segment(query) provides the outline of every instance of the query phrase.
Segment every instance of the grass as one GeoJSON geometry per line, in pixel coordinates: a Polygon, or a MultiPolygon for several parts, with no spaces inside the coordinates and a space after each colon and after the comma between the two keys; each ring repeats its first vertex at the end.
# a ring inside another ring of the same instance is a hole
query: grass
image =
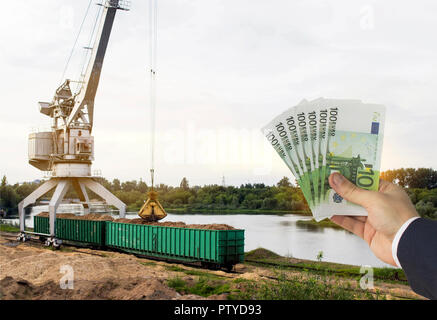
{"type": "Polygon", "coordinates": [[[377,292],[373,294],[367,291],[353,289],[350,284],[343,284],[337,281],[333,282],[324,277],[303,273],[297,276],[287,275],[283,273],[278,276],[277,280],[272,280],[241,282],[243,284],[241,290],[232,292],[228,297],[229,299],[258,300],[342,300],[365,299],[385,299],[385,296],[377,292]]]}
{"type": "Polygon", "coordinates": [[[139,262],[141,265],[148,266],[155,266],[156,264],[156,262],[150,261],[143,261],[139,262]]]}
{"type": "MultiPolygon", "coordinates": [[[[193,294],[205,297],[213,295],[227,294],[227,298],[233,300],[250,300],[254,299],[265,300],[326,300],[377,299],[385,299],[385,296],[379,293],[360,289],[358,281],[362,276],[358,267],[322,262],[289,263],[291,259],[284,258],[266,249],[257,249],[246,254],[250,261],[270,261],[274,264],[268,267],[276,277],[270,277],[261,281],[241,278],[230,279],[205,271],[186,269],[179,266],[164,266],[169,271],[179,272],[184,274],[168,279],[167,284],[181,294],[193,294]],[[297,266],[301,267],[298,273],[290,273],[289,269],[297,266]],[[195,276],[194,280],[190,277],[183,277],[187,275],[195,276]],[[344,278],[353,281],[343,281],[344,278]]],[[[375,277],[394,279],[400,276],[397,269],[375,268],[375,277]]]]}
{"type": "Polygon", "coordinates": [[[181,294],[193,294],[205,297],[208,297],[212,295],[219,295],[225,293],[231,293],[230,284],[222,281],[212,280],[204,277],[200,277],[197,281],[190,282],[182,279],[179,277],[168,279],[167,284],[168,286],[174,289],[181,294]]]}
{"type": "Polygon", "coordinates": [[[61,246],[54,248],[56,247],[51,246],[47,247],[45,245],[44,249],[52,251],[67,252],[74,252],[76,251],[74,247],[65,246],[61,245],[61,246]]]}
{"type": "Polygon", "coordinates": [[[197,270],[189,269],[182,268],[178,266],[174,266],[170,265],[172,266],[165,266],[165,270],[166,269],[170,271],[179,272],[183,273],[187,275],[196,276],[207,278],[217,278],[215,279],[223,278],[222,276],[206,271],[197,270]]]}
{"type": "Polygon", "coordinates": [[[3,223],[1,220],[0,223],[0,232],[19,232],[20,230],[19,225],[17,224],[11,224],[3,223]]]}
{"type": "MultiPolygon", "coordinates": [[[[331,274],[337,276],[355,279],[360,279],[363,275],[360,271],[360,266],[349,265],[327,262],[322,262],[306,260],[301,260],[283,257],[271,251],[261,248],[259,248],[246,253],[245,256],[246,263],[251,264],[260,264],[275,269],[296,269],[314,273],[315,274],[331,274]]],[[[400,283],[406,283],[407,279],[405,274],[402,269],[390,268],[373,268],[374,276],[375,280],[380,280],[400,283]]]]}
{"type": "Polygon", "coordinates": [[[171,288],[175,289],[178,293],[183,293],[186,289],[186,281],[183,280],[179,277],[176,277],[172,278],[167,281],[167,285],[171,288]]]}
{"type": "Polygon", "coordinates": [[[179,272],[189,276],[195,276],[195,279],[189,278],[185,280],[178,276],[171,278],[167,281],[168,286],[174,289],[181,294],[193,294],[205,297],[212,295],[218,295],[231,292],[231,286],[232,282],[224,277],[215,274],[208,271],[195,270],[182,268],[178,266],[171,266],[164,266],[168,271],[179,272]]]}

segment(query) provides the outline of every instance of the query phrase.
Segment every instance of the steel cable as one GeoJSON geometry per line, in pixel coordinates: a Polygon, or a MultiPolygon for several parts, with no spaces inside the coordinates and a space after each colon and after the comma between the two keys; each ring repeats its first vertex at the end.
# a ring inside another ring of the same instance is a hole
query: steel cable
{"type": "Polygon", "coordinates": [[[75,40],[66,64],[60,81],[60,85],[63,83],[65,75],[72,57],[78,41],[80,35],[82,31],[82,29],[86,20],[87,15],[88,17],[89,10],[91,6],[92,0],[90,0],[83,19],[80,26],[78,33],[75,40]]]}
{"type": "Polygon", "coordinates": [[[150,72],[150,126],[151,140],[150,145],[151,163],[151,167],[150,171],[151,175],[151,185],[153,190],[154,184],[155,155],[156,115],[157,91],[156,81],[156,77],[157,69],[156,71],[157,57],[157,12],[158,14],[157,5],[157,0],[149,0],[149,38],[150,72]]]}

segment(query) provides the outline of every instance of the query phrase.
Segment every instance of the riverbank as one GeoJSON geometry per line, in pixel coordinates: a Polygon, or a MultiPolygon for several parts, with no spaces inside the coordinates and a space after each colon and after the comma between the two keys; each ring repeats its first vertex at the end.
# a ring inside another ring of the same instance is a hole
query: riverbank
{"type": "Polygon", "coordinates": [[[310,227],[317,228],[331,228],[340,230],[344,230],[342,227],[336,224],[330,220],[329,219],[325,219],[318,222],[316,220],[312,219],[310,220],[300,220],[296,221],[296,223],[298,226],[307,227],[312,228],[310,227]]]}
{"type": "Polygon", "coordinates": [[[7,299],[239,299],[421,299],[408,288],[403,272],[397,269],[375,268],[375,289],[363,290],[359,287],[360,272],[358,266],[345,265],[282,257],[264,249],[257,249],[246,253],[246,262],[236,265],[233,273],[216,270],[201,269],[199,267],[142,258],[123,253],[74,247],[65,245],[59,250],[54,250],[44,247],[38,240],[19,244],[15,240],[16,234],[1,232],[0,237],[0,299],[7,299]],[[74,290],[60,290],[59,282],[63,274],[59,272],[60,268],[66,265],[70,266],[74,272],[74,290]]]}

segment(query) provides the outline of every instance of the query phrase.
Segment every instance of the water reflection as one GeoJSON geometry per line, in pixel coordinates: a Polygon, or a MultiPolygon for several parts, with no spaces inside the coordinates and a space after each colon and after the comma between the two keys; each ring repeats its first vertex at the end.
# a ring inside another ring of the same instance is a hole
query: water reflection
{"type": "Polygon", "coordinates": [[[326,229],[315,225],[309,224],[300,224],[296,223],[296,225],[297,229],[301,229],[305,231],[307,231],[319,233],[323,233],[325,230],[326,229]]]}

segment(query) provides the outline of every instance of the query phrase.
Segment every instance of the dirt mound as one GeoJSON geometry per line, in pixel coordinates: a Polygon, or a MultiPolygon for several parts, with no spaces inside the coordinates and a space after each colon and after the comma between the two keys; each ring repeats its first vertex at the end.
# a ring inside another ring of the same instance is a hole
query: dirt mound
{"type": "Polygon", "coordinates": [[[269,250],[262,248],[258,248],[256,249],[251,251],[247,253],[246,253],[245,257],[248,259],[260,259],[277,258],[281,256],[269,250]]]}
{"type": "MultiPolygon", "coordinates": [[[[99,221],[112,221],[115,219],[110,216],[111,215],[104,214],[92,213],[85,215],[79,215],[71,213],[57,213],[56,216],[57,218],[66,219],[84,220],[99,221]]],[[[42,212],[37,216],[44,217],[49,217],[49,213],[47,212],[42,212]]]]}
{"type": "Polygon", "coordinates": [[[6,277],[0,281],[0,295],[1,299],[6,300],[19,300],[38,299],[36,300],[45,299],[65,299],[69,298],[67,290],[62,290],[59,285],[57,285],[52,281],[40,286],[35,286],[26,280],[20,279],[15,280],[14,278],[10,277],[6,277]]]}
{"type": "Polygon", "coordinates": [[[219,230],[235,230],[235,228],[231,226],[224,224],[187,224],[183,222],[174,222],[170,221],[160,222],[149,222],[144,220],[140,218],[130,219],[120,218],[113,221],[120,223],[139,224],[144,225],[161,226],[166,227],[187,228],[196,229],[219,230]]]}
{"type": "MultiPolygon", "coordinates": [[[[134,256],[120,253],[101,251],[84,248],[71,250],[70,249],[55,251],[48,250],[30,243],[25,243],[15,247],[0,245],[0,300],[5,299],[126,299],[172,299],[181,298],[181,295],[167,285],[167,279],[174,277],[174,273],[166,269],[157,262],[150,262],[145,259],[139,259],[134,256]],[[66,265],[70,266],[74,272],[74,290],[63,289],[59,286],[63,276],[60,268],[66,265]]],[[[7,240],[0,235],[0,243],[4,244],[7,240]]]]}
{"type": "MultiPolygon", "coordinates": [[[[57,213],[56,216],[57,218],[70,219],[78,218],[79,216],[72,213],[57,213]]],[[[44,217],[49,217],[49,212],[42,212],[37,216],[44,217]]]]}
{"type": "MultiPolygon", "coordinates": [[[[81,216],[70,213],[61,213],[56,215],[57,218],[68,219],[84,220],[101,221],[112,221],[120,223],[136,224],[158,226],[168,227],[187,228],[195,229],[218,230],[235,230],[235,228],[231,226],[224,224],[187,224],[183,222],[175,222],[171,221],[159,222],[151,222],[138,218],[131,219],[123,218],[115,219],[108,215],[102,214],[93,213],[81,216]]],[[[49,212],[43,212],[37,215],[45,218],[49,216],[49,212]]]]}
{"type": "MultiPolygon", "coordinates": [[[[35,285],[23,279],[15,279],[8,276],[0,281],[0,297],[4,300],[45,300],[74,299],[99,300],[103,299],[128,300],[154,300],[185,299],[174,290],[165,285],[162,280],[156,279],[133,278],[129,279],[102,279],[98,281],[85,281],[81,280],[75,281],[73,289],[62,289],[59,283],[52,281],[48,281],[39,285],[35,285]]],[[[197,296],[191,298],[195,300],[197,296]]]]}
{"type": "Polygon", "coordinates": [[[112,221],[115,219],[109,215],[105,214],[99,214],[93,213],[95,214],[90,214],[82,216],[81,216],[83,220],[87,220],[104,221],[112,221]]]}
{"type": "Polygon", "coordinates": [[[199,225],[194,224],[192,225],[187,225],[187,228],[201,229],[214,230],[237,230],[233,227],[225,224],[197,224],[199,225]]]}

